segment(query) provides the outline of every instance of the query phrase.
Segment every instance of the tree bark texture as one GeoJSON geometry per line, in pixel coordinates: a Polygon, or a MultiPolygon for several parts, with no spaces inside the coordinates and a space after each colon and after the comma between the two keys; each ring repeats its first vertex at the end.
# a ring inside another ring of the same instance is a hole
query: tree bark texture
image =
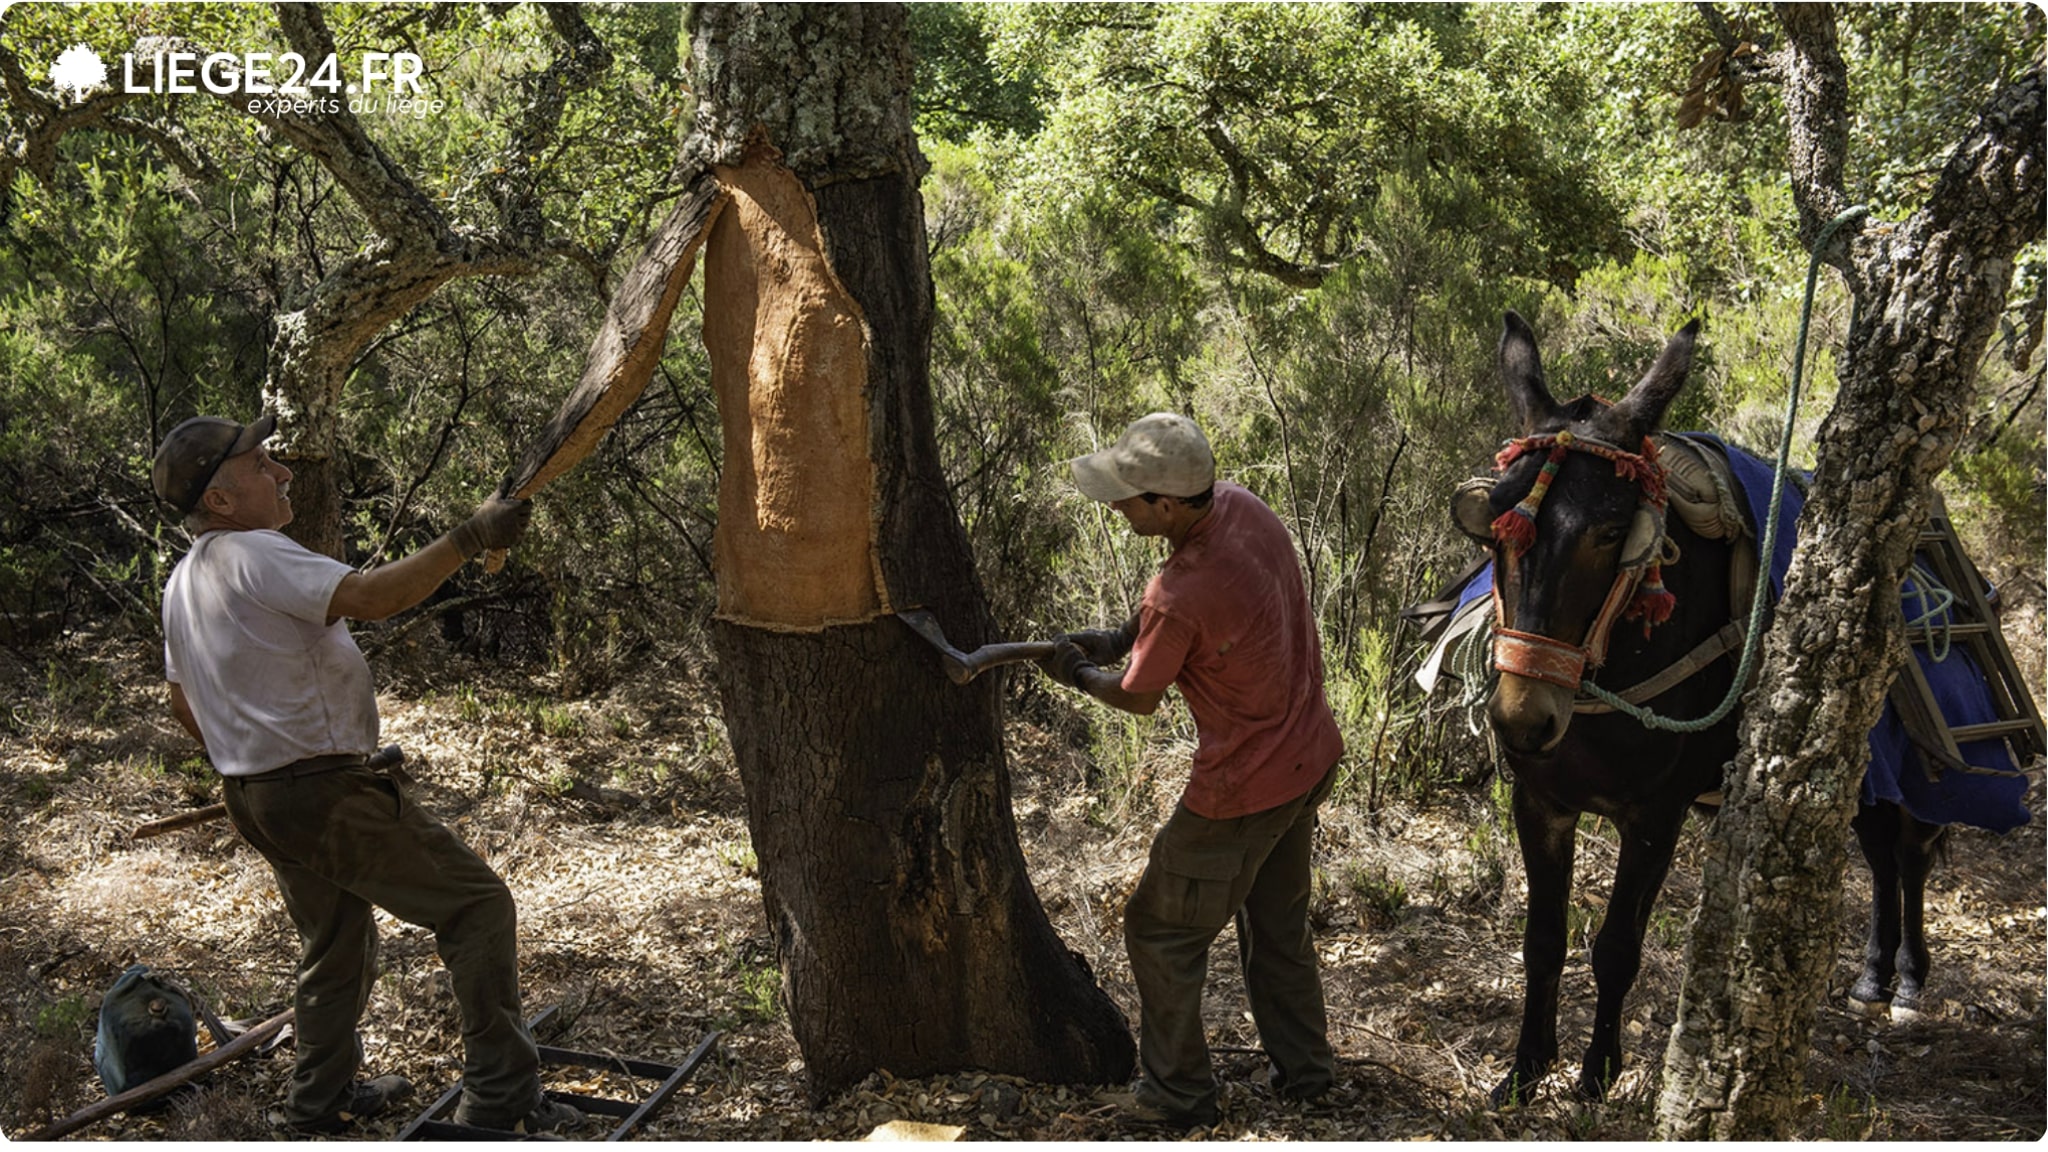
{"type": "Polygon", "coordinates": [[[827,1096],[882,1068],[903,1077],[976,1066],[1056,1082],[1114,1082],[1129,1076],[1134,1052],[1126,1020],[1053,931],[1031,886],[1016,837],[1001,729],[1001,679],[951,685],[933,649],[892,614],[910,606],[933,610],[956,644],[969,649],[991,638],[992,624],[938,460],[927,371],[932,299],[918,180],[924,167],[909,130],[910,65],[905,15],[898,6],[708,5],[697,11],[692,53],[701,104],[684,159],[716,172],[729,198],[706,239],[705,335],[725,438],[716,547],[720,605],[713,629],[726,722],[742,777],[767,914],[782,970],[784,1000],[814,1094],[827,1096]]]}
{"type": "MultiPolygon", "coordinates": [[[[1832,967],[1847,832],[1868,754],[1865,735],[1877,720],[1889,681],[1906,652],[1896,593],[1929,510],[1931,483],[1949,461],[1975,391],[1977,369],[2004,305],[2017,249],[2043,235],[2044,85],[2038,61],[2026,77],[1998,94],[1953,154],[1927,204],[1899,225],[1868,225],[1832,252],[1846,265],[1858,315],[1849,333],[1839,395],[1817,438],[1814,484],[1759,678],[1711,834],[1677,1021],[1667,1049],[1658,1120],[1660,1135],[1681,1140],[1789,1137],[1800,1105],[1812,1026],[1832,967]]],[[[1847,202],[1840,185],[1846,142],[1846,76],[1825,5],[1783,5],[1794,186],[1807,244],[1847,202]]]]}

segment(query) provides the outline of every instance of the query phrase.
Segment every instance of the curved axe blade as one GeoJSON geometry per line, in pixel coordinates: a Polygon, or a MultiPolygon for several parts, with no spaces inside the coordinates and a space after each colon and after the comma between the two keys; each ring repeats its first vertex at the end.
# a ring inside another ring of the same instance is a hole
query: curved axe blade
{"type": "Polygon", "coordinates": [[[947,640],[935,616],[926,609],[907,609],[897,613],[900,618],[938,651],[946,674],[955,684],[964,685],[989,668],[1009,664],[1037,661],[1051,654],[1054,644],[1048,641],[987,644],[970,653],[962,653],[947,640]]]}

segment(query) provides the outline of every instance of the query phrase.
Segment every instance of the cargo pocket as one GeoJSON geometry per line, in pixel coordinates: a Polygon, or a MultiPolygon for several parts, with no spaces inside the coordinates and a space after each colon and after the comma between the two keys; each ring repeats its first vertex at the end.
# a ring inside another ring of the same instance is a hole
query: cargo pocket
{"type": "Polygon", "coordinates": [[[1236,912],[1231,896],[1243,866],[1245,851],[1242,845],[1195,849],[1168,844],[1159,844],[1152,863],[1158,874],[1156,914],[1169,922],[1187,926],[1220,927],[1236,912]]]}

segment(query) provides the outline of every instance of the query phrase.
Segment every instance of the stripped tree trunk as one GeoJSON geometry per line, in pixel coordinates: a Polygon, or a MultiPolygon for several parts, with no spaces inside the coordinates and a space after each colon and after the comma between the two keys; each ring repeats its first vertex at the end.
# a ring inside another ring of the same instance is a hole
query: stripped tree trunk
{"type": "MultiPolygon", "coordinates": [[[[1681,1139],[1782,1138],[1793,1134],[1815,1015],[1834,959],[1845,845],[1868,752],[1865,735],[1876,722],[1891,675],[1906,654],[1896,592],[1929,509],[1931,483],[1948,463],[1974,394],[1978,367],[2005,301],[2016,251],[2042,235],[2044,85],[2039,61],[2020,82],[2000,92],[1953,154],[1928,203],[1903,224],[1844,230],[1824,255],[1847,275],[1859,316],[1848,336],[1838,397],[1817,438],[1815,478],[1763,666],[1710,840],[1677,1021],[1667,1049],[1658,1120],[1660,1136],[1681,1139]]],[[[1792,175],[1807,243],[1848,203],[1841,184],[1847,137],[1847,78],[1827,5],[1787,3],[1777,10],[1790,40],[1782,64],[1792,146],[1792,175]]]]}
{"type": "Polygon", "coordinates": [[[1084,965],[1054,934],[1030,884],[1016,836],[1001,731],[1001,678],[991,675],[957,687],[944,677],[935,651],[892,614],[909,606],[931,609],[960,648],[988,641],[993,627],[937,457],[927,369],[933,299],[918,182],[925,167],[909,129],[910,54],[900,6],[733,5],[698,8],[692,56],[700,107],[684,161],[716,172],[729,198],[705,242],[705,334],[725,436],[716,545],[719,605],[713,632],[726,722],[741,772],[765,905],[782,969],[784,1001],[815,1095],[826,1096],[881,1068],[904,1077],[973,1066],[1066,1083],[1121,1081],[1134,1062],[1127,1023],[1084,965]]]}

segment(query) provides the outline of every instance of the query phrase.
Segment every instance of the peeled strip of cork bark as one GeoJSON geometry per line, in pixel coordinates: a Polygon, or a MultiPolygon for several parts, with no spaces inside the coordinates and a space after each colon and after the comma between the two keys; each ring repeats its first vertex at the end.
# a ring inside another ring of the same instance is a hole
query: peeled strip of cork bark
{"type": "MultiPolygon", "coordinates": [[[[613,298],[604,321],[591,346],[581,380],[503,484],[500,490],[523,500],[583,460],[642,393],[661,357],[673,312],[689,280],[698,253],[725,203],[725,195],[714,173],[700,173],[655,234],[613,298]]],[[[503,564],[503,553],[495,550],[486,560],[487,569],[495,571],[503,564]]]]}

